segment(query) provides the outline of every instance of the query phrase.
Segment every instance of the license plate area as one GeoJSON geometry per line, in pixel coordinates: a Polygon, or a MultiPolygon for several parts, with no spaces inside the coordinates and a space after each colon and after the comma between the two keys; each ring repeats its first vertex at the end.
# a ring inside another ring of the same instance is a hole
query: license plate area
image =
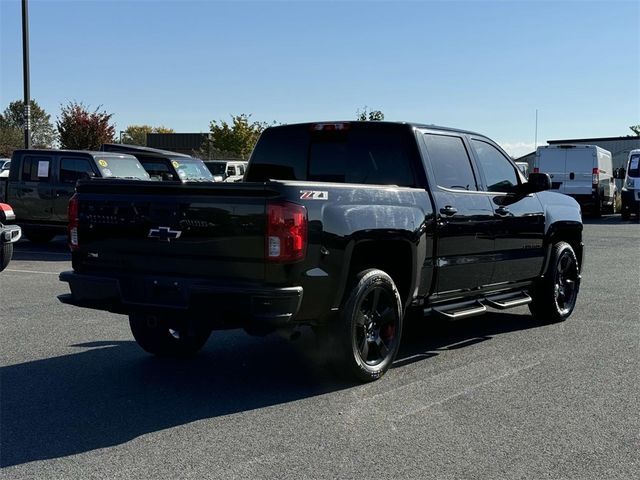
{"type": "Polygon", "coordinates": [[[121,284],[123,300],[127,303],[160,306],[165,306],[177,308],[187,308],[189,303],[189,291],[188,286],[177,280],[162,278],[151,278],[140,281],[127,281],[121,284]]]}

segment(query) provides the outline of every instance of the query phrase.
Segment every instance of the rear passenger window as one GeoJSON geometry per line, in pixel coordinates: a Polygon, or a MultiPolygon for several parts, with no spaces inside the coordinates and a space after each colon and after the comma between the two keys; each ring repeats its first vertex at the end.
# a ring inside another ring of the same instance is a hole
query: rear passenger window
{"type": "Polygon", "coordinates": [[[464,144],[462,138],[453,136],[425,134],[424,138],[429,158],[433,169],[436,182],[438,186],[450,189],[473,191],[477,191],[477,185],[468,154],[464,144]]]}
{"type": "Polygon", "coordinates": [[[412,158],[404,131],[354,129],[353,131],[337,132],[321,132],[312,134],[309,152],[309,163],[308,180],[313,181],[340,182],[366,184],[395,185],[412,187],[416,184],[411,165],[412,158]]]}
{"type": "Polygon", "coordinates": [[[25,156],[23,160],[23,165],[21,177],[22,181],[45,182],[49,180],[50,171],[52,158],[45,156],[25,156]]]}
{"type": "Polygon", "coordinates": [[[515,168],[507,158],[497,149],[491,144],[478,140],[472,140],[472,145],[487,183],[487,190],[491,192],[508,192],[512,190],[514,186],[518,185],[518,179],[515,168]]]}
{"type": "Polygon", "coordinates": [[[419,161],[412,129],[405,125],[397,125],[380,122],[347,123],[340,129],[322,128],[323,124],[305,124],[267,129],[262,135],[254,150],[247,171],[246,181],[261,181],[269,179],[294,180],[305,180],[323,182],[393,185],[413,187],[417,184],[414,167],[419,161]]]}
{"type": "Polygon", "coordinates": [[[88,159],[84,158],[61,158],[60,177],[61,182],[75,184],[78,179],[85,178],[95,173],[88,159]]]}

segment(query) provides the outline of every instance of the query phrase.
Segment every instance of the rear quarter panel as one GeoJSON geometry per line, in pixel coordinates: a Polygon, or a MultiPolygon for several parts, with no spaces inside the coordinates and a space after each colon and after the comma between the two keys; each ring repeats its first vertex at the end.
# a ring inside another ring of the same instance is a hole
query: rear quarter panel
{"type": "MultiPolygon", "coordinates": [[[[284,183],[283,198],[306,206],[309,223],[309,241],[306,260],[298,264],[288,265],[267,264],[266,280],[270,283],[285,284],[293,278],[299,279],[304,289],[304,295],[300,320],[317,318],[340,305],[348,278],[352,252],[359,243],[374,240],[394,240],[406,242],[410,246],[412,254],[412,293],[417,289],[425,262],[433,256],[433,235],[428,233],[433,226],[433,210],[427,193],[424,189],[368,185],[356,185],[308,182],[284,183]]],[[[394,252],[380,251],[379,256],[392,255],[394,252]]]]}

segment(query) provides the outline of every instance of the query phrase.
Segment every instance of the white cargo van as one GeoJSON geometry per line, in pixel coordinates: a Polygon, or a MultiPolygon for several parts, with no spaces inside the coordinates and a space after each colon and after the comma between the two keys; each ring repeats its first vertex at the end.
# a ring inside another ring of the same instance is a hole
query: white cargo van
{"type": "Polygon", "coordinates": [[[585,209],[598,216],[605,212],[615,213],[615,207],[618,194],[613,173],[612,156],[610,152],[594,145],[564,145],[538,146],[534,162],[534,172],[547,173],[551,176],[552,189],[572,197],[585,209]]]}
{"type": "Polygon", "coordinates": [[[640,149],[636,149],[630,151],[626,168],[626,172],[624,176],[622,191],[622,208],[621,213],[623,219],[628,219],[633,212],[640,217],[640,149]]]}

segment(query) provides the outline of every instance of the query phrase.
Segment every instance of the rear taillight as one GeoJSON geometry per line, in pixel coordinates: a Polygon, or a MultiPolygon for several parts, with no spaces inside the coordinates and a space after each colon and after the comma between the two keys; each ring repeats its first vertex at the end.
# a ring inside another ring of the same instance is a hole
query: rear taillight
{"type": "Polygon", "coordinates": [[[595,166],[592,170],[592,183],[593,185],[597,185],[599,182],[599,169],[596,167],[595,166]]]}
{"type": "Polygon", "coordinates": [[[69,248],[73,251],[79,248],[78,236],[79,214],[79,204],[77,194],[74,194],[70,199],[68,206],[68,242],[69,248]]]}
{"type": "Polygon", "coordinates": [[[3,221],[12,221],[16,218],[13,210],[9,205],[4,203],[0,203],[0,220],[3,221]]]}
{"type": "Polygon", "coordinates": [[[533,169],[533,173],[540,173],[540,171],[538,167],[534,167],[533,169]]]}
{"type": "Polygon", "coordinates": [[[267,223],[265,255],[267,261],[276,262],[293,262],[301,260],[305,257],[308,237],[307,216],[306,207],[288,202],[267,203],[267,223]]]}

